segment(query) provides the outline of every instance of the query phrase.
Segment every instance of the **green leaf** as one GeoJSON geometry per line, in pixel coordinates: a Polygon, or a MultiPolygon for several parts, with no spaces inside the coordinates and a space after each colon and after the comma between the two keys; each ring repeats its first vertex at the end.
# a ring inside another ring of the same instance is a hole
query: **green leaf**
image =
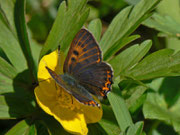
{"type": "Polygon", "coordinates": [[[143,130],[143,127],[144,123],[142,122],[138,122],[130,126],[128,130],[126,135],[141,135],[143,130]]]}
{"type": "Polygon", "coordinates": [[[36,41],[32,40],[31,41],[31,46],[32,54],[35,64],[37,70],[38,68],[37,69],[39,62],[39,58],[40,52],[42,48],[42,45],[38,44],[36,41]]]}
{"type": "Polygon", "coordinates": [[[147,87],[139,85],[134,88],[132,89],[134,90],[130,97],[126,100],[126,105],[127,103],[128,108],[135,105],[138,99],[142,96],[145,91],[146,91],[147,87]]]}
{"type": "MultiPolygon", "coordinates": [[[[150,106],[155,105],[157,106],[153,108],[165,109],[164,110],[164,112],[160,111],[159,110],[160,114],[154,113],[154,115],[149,117],[156,117],[154,118],[159,117],[159,119],[165,121],[170,127],[170,124],[173,125],[174,129],[178,132],[180,131],[179,128],[180,115],[179,114],[180,109],[179,105],[180,101],[180,97],[179,84],[180,78],[179,76],[177,77],[170,77],[154,79],[152,82],[147,84],[149,88],[150,87],[155,92],[157,92],[150,95],[148,95],[148,97],[144,105],[144,109],[149,109],[150,106]],[[168,115],[168,117],[164,116],[165,119],[166,117],[166,120],[162,118],[163,114],[168,115]],[[158,104],[156,103],[157,101],[158,103],[158,104]],[[157,116],[160,115],[162,116],[157,116]],[[148,103],[149,102],[151,103],[148,103]],[[149,104],[146,104],[147,103],[149,104]],[[152,105],[149,105],[150,104],[152,105]],[[148,106],[145,106],[146,105],[148,106]],[[146,108],[147,107],[149,108],[146,108]],[[177,120],[174,120],[175,119],[177,120]]],[[[151,114],[151,112],[149,111],[150,113],[148,114],[151,114]]],[[[163,132],[166,133],[167,131],[163,132]]],[[[169,133],[171,133],[170,131],[169,133]]]]}
{"type": "Polygon", "coordinates": [[[89,31],[94,35],[95,38],[99,43],[100,39],[102,30],[102,24],[100,19],[95,19],[91,21],[88,26],[89,31]]]}
{"type": "MultiPolygon", "coordinates": [[[[164,100],[163,97],[156,93],[150,93],[147,95],[147,99],[145,103],[144,102],[143,111],[144,117],[148,119],[155,119],[165,121],[168,123],[172,124],[174,128],[177,132],[180,132],[180,117],[179,113],[180,109],[179,111],[180,108],[174,109],[176,110],[172,109],[172,110],[167,108],[167,105],[164,100]]],[[[177,102],[178,106],[180,102],[177,102]]]]}
{"type": "MultiPolygon", "coordinates": [[[[152,9],[161,1],[159,0],[150,0],[152,1],[146,0],[141,0],[138,4],[133,7],[128,7],[123,10],[114,18],[112,22],[103,36],[101,41],[100,43],[102,50],[106,56],[106,54],[108,49],[113,48],[111,47],[115,48],[116,46],[120,46],[120,44],[117,44],[117,42],[130,35],[141,23],[143,21],[148,17],[149,17],[150,14],[149,14],[152,9]]],[[[116,51],[118,51],[117,49],[116,51]]]]}
{"type": "Polygon", "coordinates": [[[35,64],[33,59],[32,54],[30,47],[30,43],[28,38],[27,27],[26,29],[25,14],[25,2],[26,4],[25,0],[17,0],[15,6],[15,23],[17,32],[20,45],[27,62],[28,67],[30,72],[32,82],[36,82],[36,69],[35,64]]]}
{"type": "Polygon", "coordinates": [[[115,124],[115,123],[110,120],[103,119],[99,122],[101,126],[101,127],[105,130],[107,134],[112,135],[119,135],[120,131],[120,130],[119,126],[115,124]]]}
{"type": "Polygon", "coordinates": [[[103,52],[105,54],[108,49],[113,46],[116,42],[120,40],[120,30],[123,28],[121,28],[123,24],[127,18],[129,13],[130,12],[132,7],[131,6],[124,9],[118,14],[116,16],[112,21],[108,28],[104,34],[100,42],[100,45],[103,52]]]}
{"type": "Polygon", "coordinates": [[[43,112],[42,111],[38,117],[41,119],[42,119],[43,124],[45,125],[48,131],[49,135],[70,135],[70,133],[66,132],[58,121],[51,116],[47,114],[46,114],[43,112]]]}
{"type": "Polygon", "coordinates": [[[0,73],[0,94],[11,92],[14,92],[13,81],[12,79],[6,76],[4,76],[4,75],[0,73]]]}
{"type": "Polygon", "coordinates": [[[100,119],[99,123],[103,129],[104,129],[107,134],[112,135],[119,135],[120,133],[120,129],[117,122],[111,107],[109,106],[103,105],[103,116],[101,120],[100,119]]]}
{"type": "Polygon", "coordinates": [[[172,17],[168,16],[163,16],[157,13],[154,13],[151,17],[144,22],[142,23],[145,25],[151,28],[153,28],[170,36],[172,36],[180,38],[180,24],[173,19],[172,17]]]}
{"type": "Polygon", "coordinates": [[[113,110],[117,121],[121,130],[122,131],[124,132],[127,128],[133,124],[130,114],[124,100],[120,95],[121,95],[119,88],[116,83],[115,85],[114,83],[113,87],[113,91],[107,95],[108,98],[113,110]]]}
{"type": "Polygon", "coordinates": [[[34,124],[32,125],[30,125],[28,132],[25,133],[25,135],[37,135],[36,128],[34,124]]]}
{"type": "Polygon", "coordinates": [[[177,52],[177,53],[173,55],[173,53],[174,51],[170,49],[164,49],[153,53],[145,58],[138,64],[127,73],[127,74],[133,78],[135,78],[138,80],[145,80],[159,77],[166,76],[176,76],[180,75],[180,52],[177,52]]]}
{"type": "Polygon", "coordinates": [[[119,75],[126,75],[132,67],[133,66],[142,59],[147,52],[148,52],[151,47],[152,43],[150,40],[147,40],[140,44],[142,45],[135,45],[127,49],[115,57],[110,61],[108,62],[110,63],[114,70],[114,76],[117,77],[119,75]]]}
{"type": "Polygon", "coordinates": [[[45,124],[42,120],[37,120],[36,119],[35,124],[36,135],[49,135],[48,130],[45,124]]]}
{"type": "Polygon", "coordinates": [[[122,94],[123,96],[126,100],[126,104],[129,109],[130,112],[133,113],[142,106],[146,98],[146,94],[143,93],[147,90],[148,87],[144,84],[142,82],[130,79],[125,79],[127,80],[121,80],[121,83],[120,81],[119,86],[122,90],[122,94]]]}
{"type": "Polygon", "coordinates": [[[68,48],[76,33],[78,32],[85,22],[88,16],[89,12],[89,10],[85,7],[86,5],[87,0],[69,0],[68,3],[68,8],[66,5],[65,1],[62,2],[58,10],[57,16],[55,20],[49,35],[46,41],[44,46],[41,51],[40,58],[44,55],[51,51],[55,50],[60,43],[62,51],[64,51],[68,48]]]}
{"type": "Polygon", "coordinates": [[[11,31],[7,28],[5,24],[0,20],[1,31],[0,32],[0,46],[8,58],[9,60],[19,73],[20,72],[21,72],[27,68],[26,60],[25,59],[21,49],[18,42],[16,38],[11,31]]]}
{"type": "Polygon", "coordinates": [[[93,123],[95,124],[88,124],[88,135],[99,135],[104,134],[102,135],[107,135],[107,134],[103,129],[98,123],[93,123]]]}
{"type": "Polygon", "coordinates": [[[16,36],[16,31],[14,21],[14,14],[15,0],[7,0],[5,1],[1,0],[0,3],[0,14],[6,25],[9,30],[13,32],[12,33],[16,36]]]}
{"type": "Polygon", "coordinates": [[[26,134],[29,130],[29,125],[25,122],[27,121],[23,120],[21,121],[11,128],[5,135],[28,135],[26,134]]]}
{"type": "Polygon", "coordinates": [[[31,114],[35,111],[34,105],[35,107],[34,101],[32,101],[32,97],[30,97],[24,90],[24,93],[20,95],[21,94],[14,93],[16,94],[12,93],[8,93],[1,95],[0,96],[0,119],[10,119],[21,118],[31,114]]]}
{"type": "MultiPolygon", "coordinates": [[[[147,96],[146,92],[144,95],[143,93],[140,97],[140,93],[136,98],[133,98],[128,100],[132,100],[127,102],[126,103],[129,109],[130,113],[135,113],[139,108],[140,110],[145,101],[147,96]],[[131,104],[128,104],[128,102],[131,102],[131,104]],[[134,99],[134,103],[133,101],[134,99]]],[[[134,95],[136,94],[134,93],[133,93],[134,95]]]]}
{"type": "Polygon", "coordinates": [[[140,0],[123,0],[125,1],[129,4],[133,5],[137,4],[140,0]]]}
{"type": "Polygon", "coordinates": [[[172,120],[172,124],[175,130],[176,131],[180,133],[180,117],[179,113],[180,109],[179,105],[180,103],[180,96],[178,100],[170,109],[170,111],[174,113],[172,114],[178,116],[178,121],[174,120],[173,122],[172,120]]]}
{"type": "Polygon", "coordinates": [[[17,75],[17,72],[15,68],[13,67],[6,61],[1,57],[0,58],[0,73],[1,73],[6,76],[12,79],[17,75]]]}
{"type": "Polygon", "coordinates": [[[116,44],[120,44],[119,45],[112,47],[107,50],[107,52],[104,56],[104,60],[108,60],[107,61],[111,58],[111,56],[115,55],[116,52],[118,52],[116,51],[122,49],[123,47],[135,40],[141,37],[138,35],[133,35],[131,36],[130,36],[117,42],[116,44]]]}

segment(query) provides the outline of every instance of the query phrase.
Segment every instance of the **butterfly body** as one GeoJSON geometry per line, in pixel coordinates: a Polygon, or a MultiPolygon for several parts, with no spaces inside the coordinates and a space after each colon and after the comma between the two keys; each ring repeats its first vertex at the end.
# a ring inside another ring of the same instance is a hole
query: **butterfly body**
{"type": "Polygon", "coordinates": [[[70,94],[75,97],[80,103],[82,101],[77,99],[81,98],[80,97],[80,96],[78,98],[78,95],[81,95],[82,98],[87,100],[83,100],[87,102],[84,102],[88,104],[90,99],[94,104],[92,104],[93,106],[96,105],[99,107],[99,104],[94,100],[92,96],[88,91],[88,90],[78,83],[77,80],[70,75],[67,74],[67,73],[60,75],[58,75],[53,71],[47,67],[46,67],[48,71],[53,78],[55,81],[56,79],[56,83],[62,87],[70,94]]]}
{"type": "Polygon", "coordinates": [[[105,97],[106,97],[107,93],[111,91],[111,87],[113,74],[113,71],[110,65],[102,61],[102,58],[100,49],[96,41],[91,33],[87,30],[83,28],[76,35],[71,44],[68,54],[64,63],[64,68],[63,66],[64,74],[62,75],[58,75],[53,71],[47,67],[46,67],[51,76],[56,82],[58,84],[62,87],[70,94],[76,98],[79,102],[84,104],[86,105],[90,105],[99,107],[100,105],[93,99],[92,95],[94,95],[100,98],[105,97]]]}

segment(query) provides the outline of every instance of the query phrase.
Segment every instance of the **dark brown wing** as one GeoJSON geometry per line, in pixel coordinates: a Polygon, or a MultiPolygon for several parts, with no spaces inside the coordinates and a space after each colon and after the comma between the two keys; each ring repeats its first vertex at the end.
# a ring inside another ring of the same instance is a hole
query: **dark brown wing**
{"type": "Polygon", "coordinates": [[[75,75],[78,79],[81,85],[82,85],[91,93],[98,96],[99,97],[106,97],[107,93],[111,91],[112,80],[113,74],[112,68],[107,63],[103,62],[102,62],[98,64],[94,64],[87,68],[76,74],[75,75]]]}
{"type": "Polygon", "coordinates": [[[72,75],[93,64],[95,64],[100,63],[102,59],[101,56],[101,52],[98,45],[93,36],[90,32],[83,28],[77,33],[72,43],[65,61],[64,66],[64,73],[66,73],[66,72],[72,75]]]}

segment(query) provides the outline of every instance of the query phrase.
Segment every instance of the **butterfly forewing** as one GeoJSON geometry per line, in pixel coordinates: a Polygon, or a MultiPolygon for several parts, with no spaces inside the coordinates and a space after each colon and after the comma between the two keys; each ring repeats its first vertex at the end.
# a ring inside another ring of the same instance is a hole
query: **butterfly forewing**
{"type": "Polygon", "coordinates": [[[90,32],[85,29],[81,29],[76,35],[72,43],[65,61],[64,66],[64,72],[68,72],[68,73],[73,75],[73,74],[78,72],[91,65],[94,64],[100,63],[102,58],[101,57],[101,52],[99,47],[93,36],[90,32]]]}

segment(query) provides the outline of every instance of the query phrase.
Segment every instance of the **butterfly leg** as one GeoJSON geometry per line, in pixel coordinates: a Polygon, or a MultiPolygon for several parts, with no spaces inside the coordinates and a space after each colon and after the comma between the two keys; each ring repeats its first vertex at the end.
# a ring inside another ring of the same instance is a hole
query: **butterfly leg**
{"type": "Polygon", "coordinates": [[[71,94],[72,103],[73,105],[73,96],[71,94]]]}
{"type": "Polygon", "coordinates": [[[55,81],[55,85],[56,91],[58,89],[55,81]]]}
{"type": "Polygon", "coordinates": [[[62,94],[62,90],[60,88],[59,90],[56,82],[55,83],[56,90],[60,91],[59,92],[60,97],[62,94]]]}

